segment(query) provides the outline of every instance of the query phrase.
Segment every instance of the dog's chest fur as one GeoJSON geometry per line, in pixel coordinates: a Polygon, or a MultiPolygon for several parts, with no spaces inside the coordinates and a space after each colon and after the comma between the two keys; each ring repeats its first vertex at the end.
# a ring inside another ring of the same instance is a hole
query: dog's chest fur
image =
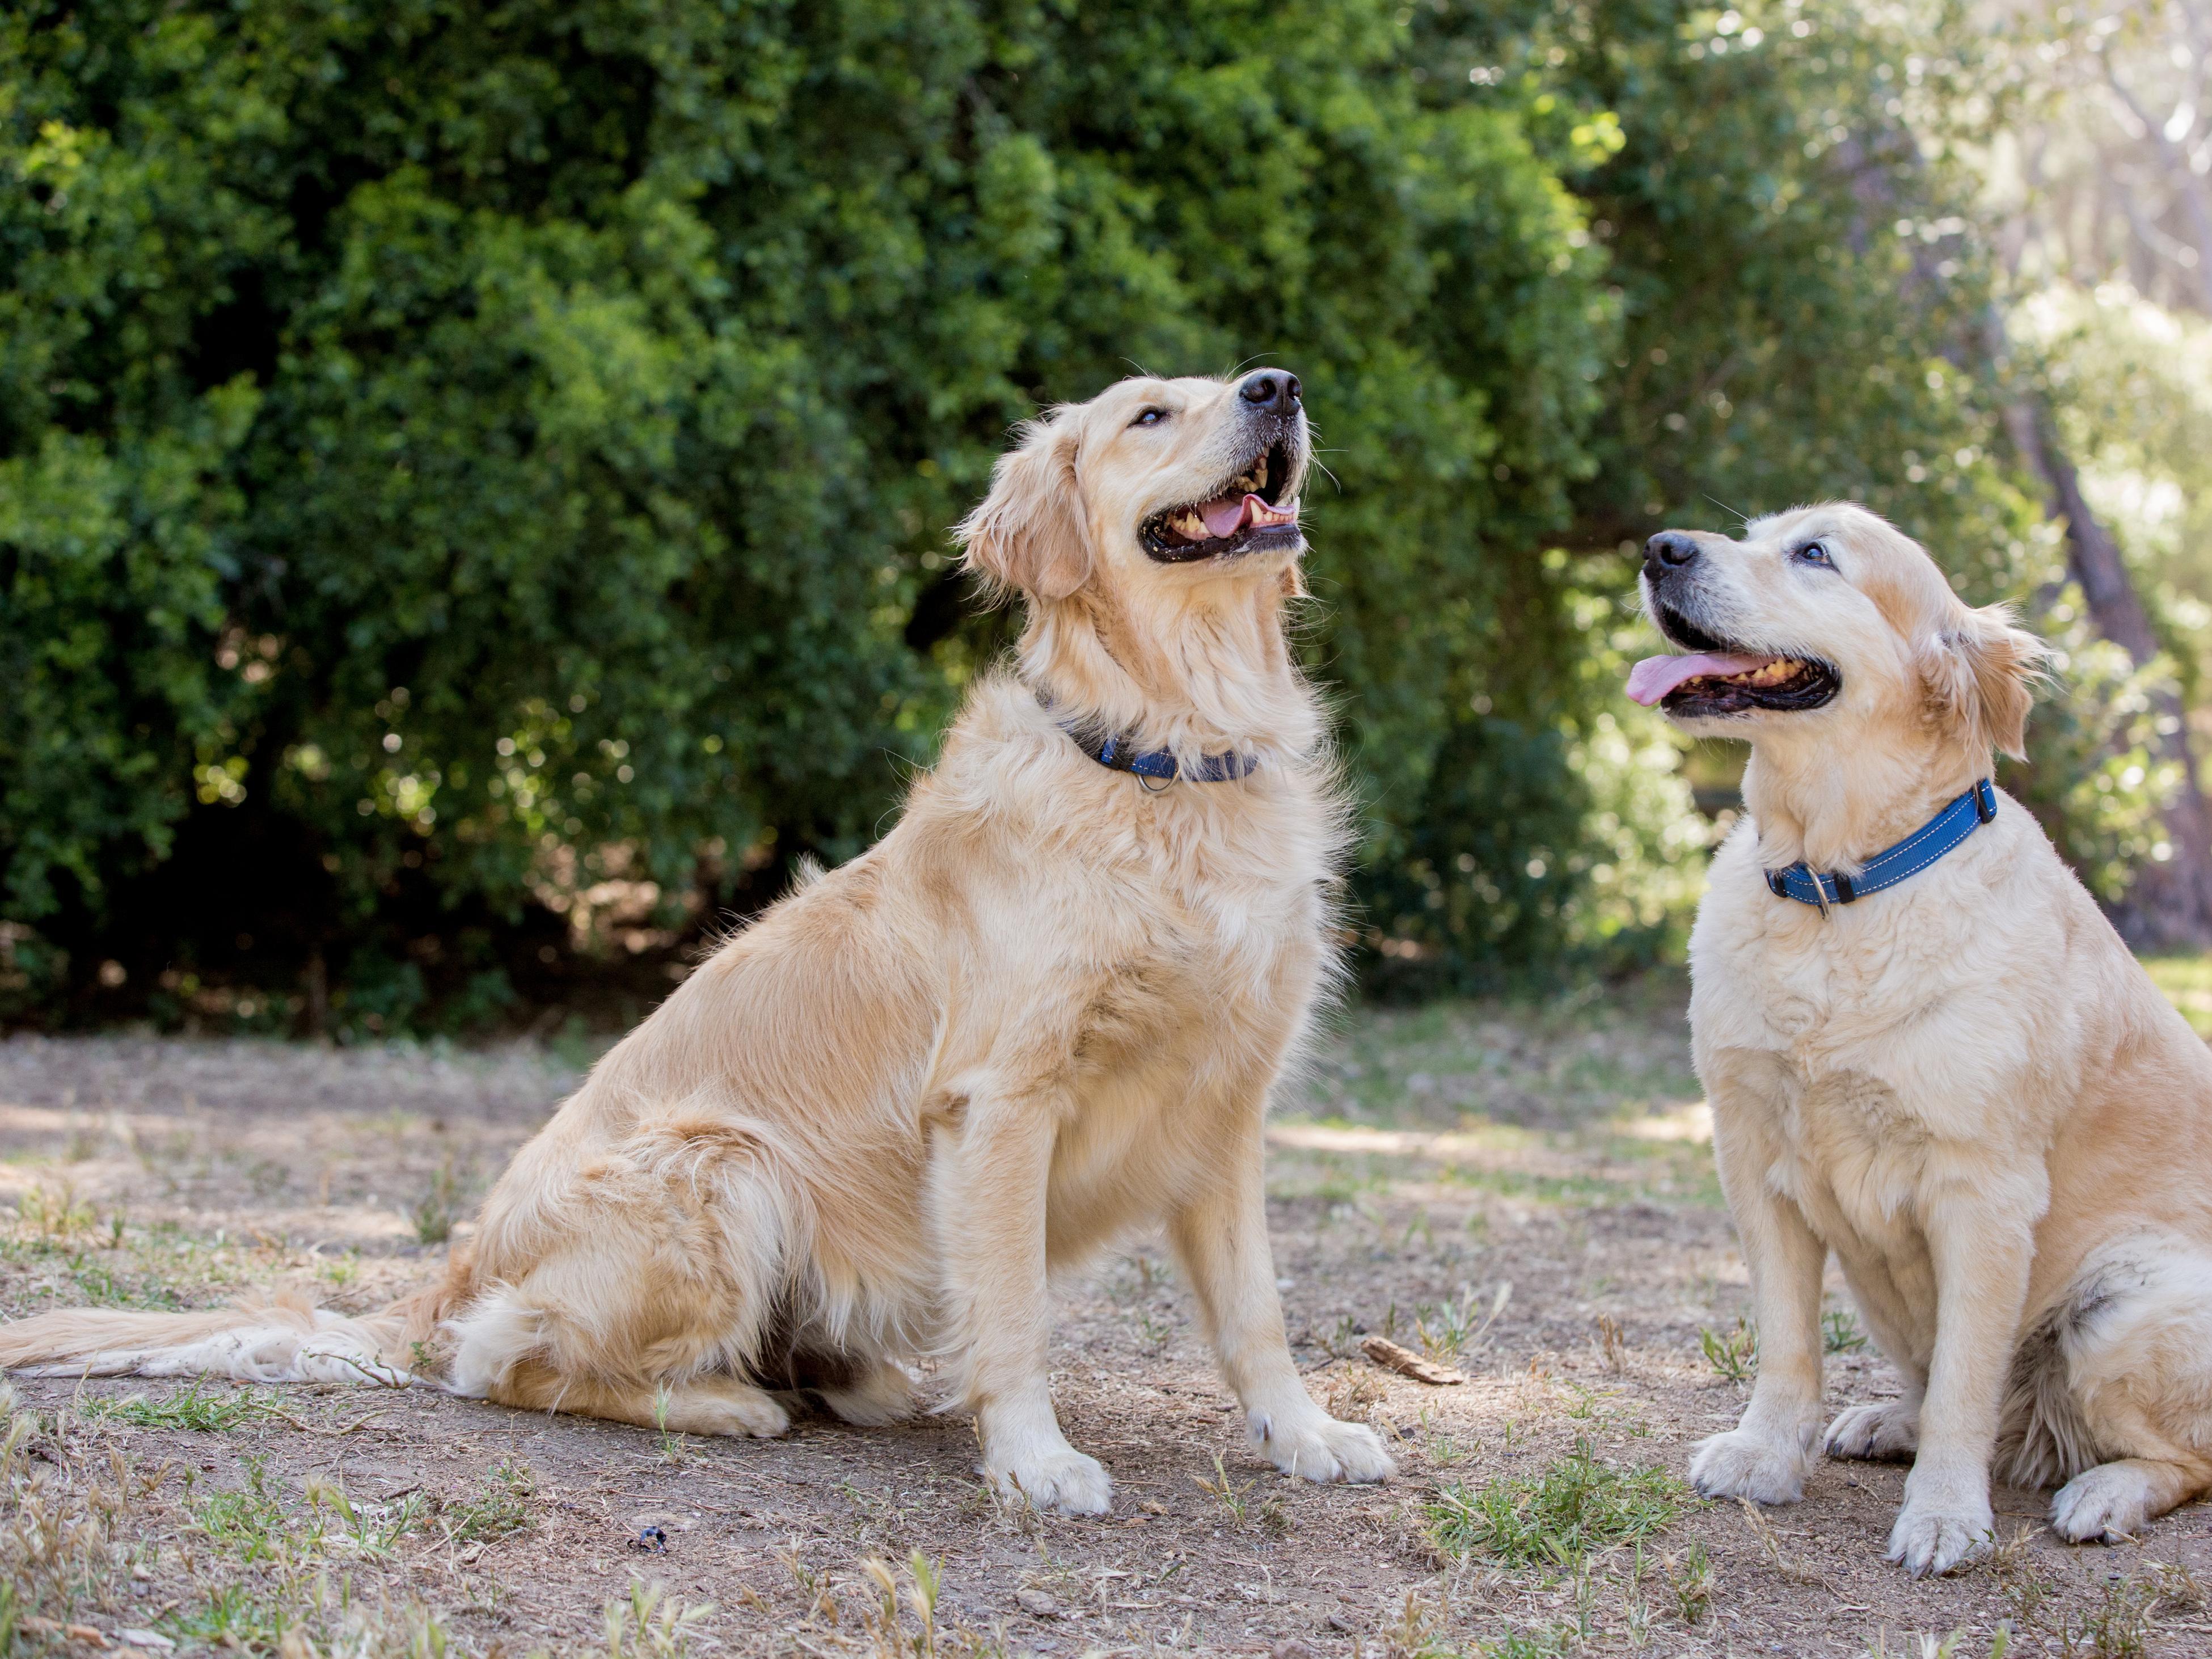
{"type": "Polygon", "coordinates": [[[1051,1197],[1057,1255],[1079,1251],[1219,1166],[1224,1157],[1257,1157],[1258,1121],[1272,1084],[1305,1033],[1332,967],[1326,887],[1333,872],[1333,810],[1318,792],[1286,786],[1187,801],[1190,823],[1148,799],[1143,832],[1122,842],[1123,856],[1091,866],[1084,901],[1109,917],[1110,948],[1092,975],[1076,1038],[1075,1110],[1055,1149],[1051,1197]]]}
{"type": "MultiPolygon", "coordinates": [[[[1128,1071],[1196,1066],[1201,1073],[1246,1063],[1272,1068],[1304,1022],[1330,961],[1324,890],[1332,875],[1329,817],[1323,801],[1301,787],[1177,804],[1146,802],[1151,818],[1127,839],[1122,858],[1091,866],[1084,902],[1107,916],[1110,970],[1096,974],[1079,1042],[1082,1071],[1094,1083],[1128,1071]]],[[[1194,1091],[1186,1085],[1170,1091],[1186,1099],[1194,1091]]]]}
{"type": "Polygon", "coordinates": [[[1926,1240],[1917,1218],[1964,1169],[1990,1166],[1990,1148],[2020,1145],[2038,1092],[2021,1078],[2034,1045],[1988,968],[2005,943],[1977,932],[1978,907],[1947,902],[1946,883],[1970,878],[1966,862],[1923,873],[1917,890],[1891,891],[1829,917],[1768,891],[1746,838],[1738,837],[1718,858],[1692,942],[1693,1042],[1728,1157],[1756,1166],[1740,1170],[1792,1200],[1856,1279],[1876,1273],[1907,1291],[1928,1275],[1926,1240]]]}

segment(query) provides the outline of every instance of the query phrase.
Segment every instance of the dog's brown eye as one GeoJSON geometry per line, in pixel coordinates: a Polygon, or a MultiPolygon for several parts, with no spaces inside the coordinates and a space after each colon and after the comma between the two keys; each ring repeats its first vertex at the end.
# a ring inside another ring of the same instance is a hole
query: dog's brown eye
{"type": "Polygon", "coordinates": [[[1166,411],[1155,408],[1146,410],[1139,415],[1132,423],[1133,426],[1146,427],[1156,425],[1167,418],[1166,411]]]}
{"type": "Polygon", "coordinates": [[[1815,542],[1808,544],[1798,550],[1796,556],[1802,562],[1823,567],[1832,568],[1832,560],[1824,543],[1815,542]]]}

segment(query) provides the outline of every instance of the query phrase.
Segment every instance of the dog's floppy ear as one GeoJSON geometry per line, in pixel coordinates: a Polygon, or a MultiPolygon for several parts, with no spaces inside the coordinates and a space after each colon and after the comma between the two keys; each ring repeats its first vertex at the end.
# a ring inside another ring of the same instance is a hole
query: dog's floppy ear
{"type": "Polygon", "coordinates": [[[1075,433],[1058,420],[1050,416],[1024,424],[1020,445],[999,459],[990,494],[955,528],[954,535],[964,546],[967,566],[998,586],[1016,588],[1044,599],[1063,599],[1080,587],[1091,574],[1091,559],[1074,465],[1075,433]]]}
{"type": "Polygon", "coordinates": [[[2049,652],[2042,640],[2014,625],[2010,608],[2002,604],[1975,609],[1960,606],[1925,647],[1923,671],[1936,718],[1952,725],[1970,750],[1992,748],[2016,758],[2024,758],[2025,728],[2036,682],[2049,652]]]}

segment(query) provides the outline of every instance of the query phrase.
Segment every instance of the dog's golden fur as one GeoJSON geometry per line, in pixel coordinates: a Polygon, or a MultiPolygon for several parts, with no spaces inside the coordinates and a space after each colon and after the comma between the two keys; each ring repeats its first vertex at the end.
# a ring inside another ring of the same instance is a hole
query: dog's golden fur
{"type": "MultiPolygon", "coordinates": [[[[1255,1443],[1284,1469],[1317,1479],[1379,1480],[1391,1466],[1373,1431],[1328,1418],[1300,1384],[1284,1335],[1263,1213],[1261,1119],[1335,972],[1328,902],[1347,833],[1316,701],[1285,648],[1285,599],[1297,590],[1298,544],[1171,565],[1146,556],[1139,530],[1149,515],[1219,490],[1250,456],[1260,412],[1226,382],[1138,379],[1033,423],[963,531],[971,567],[1028,603],[1018,666],[976,686],[892,832],[866,854],[803,885],[726,945],[608,1055],[504,1174],[442,1285],[374,1320],[253,1310],[228,1319],[50,1313],[0,1328],[0,1364],[140,1371],[252,1349],[260,1375],[286,1375],[287,1354],[395,1367],[434,1328],[451,1335],[453,1388],[499,1401],[704,1433],[777,1434],[787,1420],[779,1391],[812,1387],[849,1420],[883,1421],[908,1408],[909,1360],[942,1361],[951,1400],[976,1412],[985,1473],[1003,1490],[1070,1512],[1108,1508],[1106,1473],[1062,1438],[1048,1392],[1048,1279],[1139,1224],[1164,1222],[1255,1443]],[[1196,759],[1233,750],[1261,763],[1236,781],[1152,783],[1091,760],[1069,728],[1196,759]]],[[[1308,443],[1296,404],[1270,428],[1302,476],[1308,443]]]]}
{"type": "Polygon", "coordinates": [[[1949,1570],[1988,1545],[1991,1464],[2020,1483],[2057,1485],[2052,1525],[2068,1539],[2118,1538],[2212,1483],[2212,1054],[2154,987],[2026,809],[2003,796],[1995,819],[1902,884],[1821,911],[1771,893],[1764,873],[1798,860],[1852,875],[1990,772],[1992,748],[2018,753],[2043,648],[2001,610],[1965,606],[1919,546],[1862,508],[1827,505],[1759,520],[1738,539],[1705,534],[1646,565],[1646,601],[1734,647],[1832,665],[1841,690],[1824,708],[1690,719],[1693,732],[1749,739],[1744,817],[1715,861],[1691,944],[1694,1058],[1711,1102],[1721,1176],[1751,1270],[1760,1345],[1758,1381],[1741,1425],[1702,1443],[1691,1470],[1705,1493],[1786,1503],[1801,1496],[1807,1455],[1820,1439],[1823,1262],[1835,1253],[1873,1334],[1907,1382],[1902,1398],[1844,1411],[1825,1435],[1834,1455],[1913,1457],[1889,1553],[1914,1573],[1949,1570]]]}

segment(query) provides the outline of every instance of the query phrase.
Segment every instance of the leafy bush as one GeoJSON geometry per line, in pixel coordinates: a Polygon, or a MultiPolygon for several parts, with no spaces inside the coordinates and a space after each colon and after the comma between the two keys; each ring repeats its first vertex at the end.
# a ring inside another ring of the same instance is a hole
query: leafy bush
{"type": "Polygon", "coordinates": [[[1108,0],[1097,4],[403,0],[341,9],[266,0],[29,0],[1,17],[0,334],[0,1011],[52,1018],[130,1011],[359,1031],[480,1022],[553,985],[579,950],[646,963],[781,889],[793,859],[860,848],[1006,623],[970,613],[944,532],[981,490],[1009,422],[1127,371],[1219,372],[1261,353],[1299,369],[1341,492],[1311,491],[1314,669],[1336,690],[1370,829],[1358,897],[1384,980],[1413,990],[1492,978],[1513,965],[1648,956],[1675,933],[1703,843],[1658,726],[1618,695],[1631,566],[1617,554],[1711,489],[1746,505],[1851,492],[1934,537],[1984,592],[2022,586],[2025,504],[1996,471],[1978,383],[1943,358],[1979,299],[1969,270],[1898,299],[1948,185],[1908,147],[1824,159],[1824,123],[1893,133],[1875,75],[1886,44],[1850,9],[1777,9],[1763,52],[1703,46],[1711,14],[1661,0],[1474,9],[1377,0],[1108,0]]]}
{"type": "Polygon", "coordinates": [[[856,848],[1002,626],[963,623],[943,530],[975,495],[1010,420],[1126,371],[1222,370],[1257,351],[1289,356],[1305,377],[1346,492],[1316,502],[1317,580],[1338,602],[1316,656],[1349,686],[1380,799],[1433,750],[1437,683],[1501,605],[1555,612],[1561,585],[1519,553],[1563,515],[1612,322],[1577,209],[1516,98],[1425,106],[1405,74],[1408,37],[1377,3],[1012,10],[981,5],[404,4],[346,10],[127,0],[111,7],[27,6],[1,22],[8,195],[0,528],[9,595],[0,656],[17,688],[0,734],[0,848],[18,957],[64,947],[80,993],[111,958],[130,988],[324,974],[371,1029],[418,1020],[425,1003],[554,948],[603,884],[648,894],[634,929],[659,945],[708,907],[773,891],[791,856],[856,848]]]}

